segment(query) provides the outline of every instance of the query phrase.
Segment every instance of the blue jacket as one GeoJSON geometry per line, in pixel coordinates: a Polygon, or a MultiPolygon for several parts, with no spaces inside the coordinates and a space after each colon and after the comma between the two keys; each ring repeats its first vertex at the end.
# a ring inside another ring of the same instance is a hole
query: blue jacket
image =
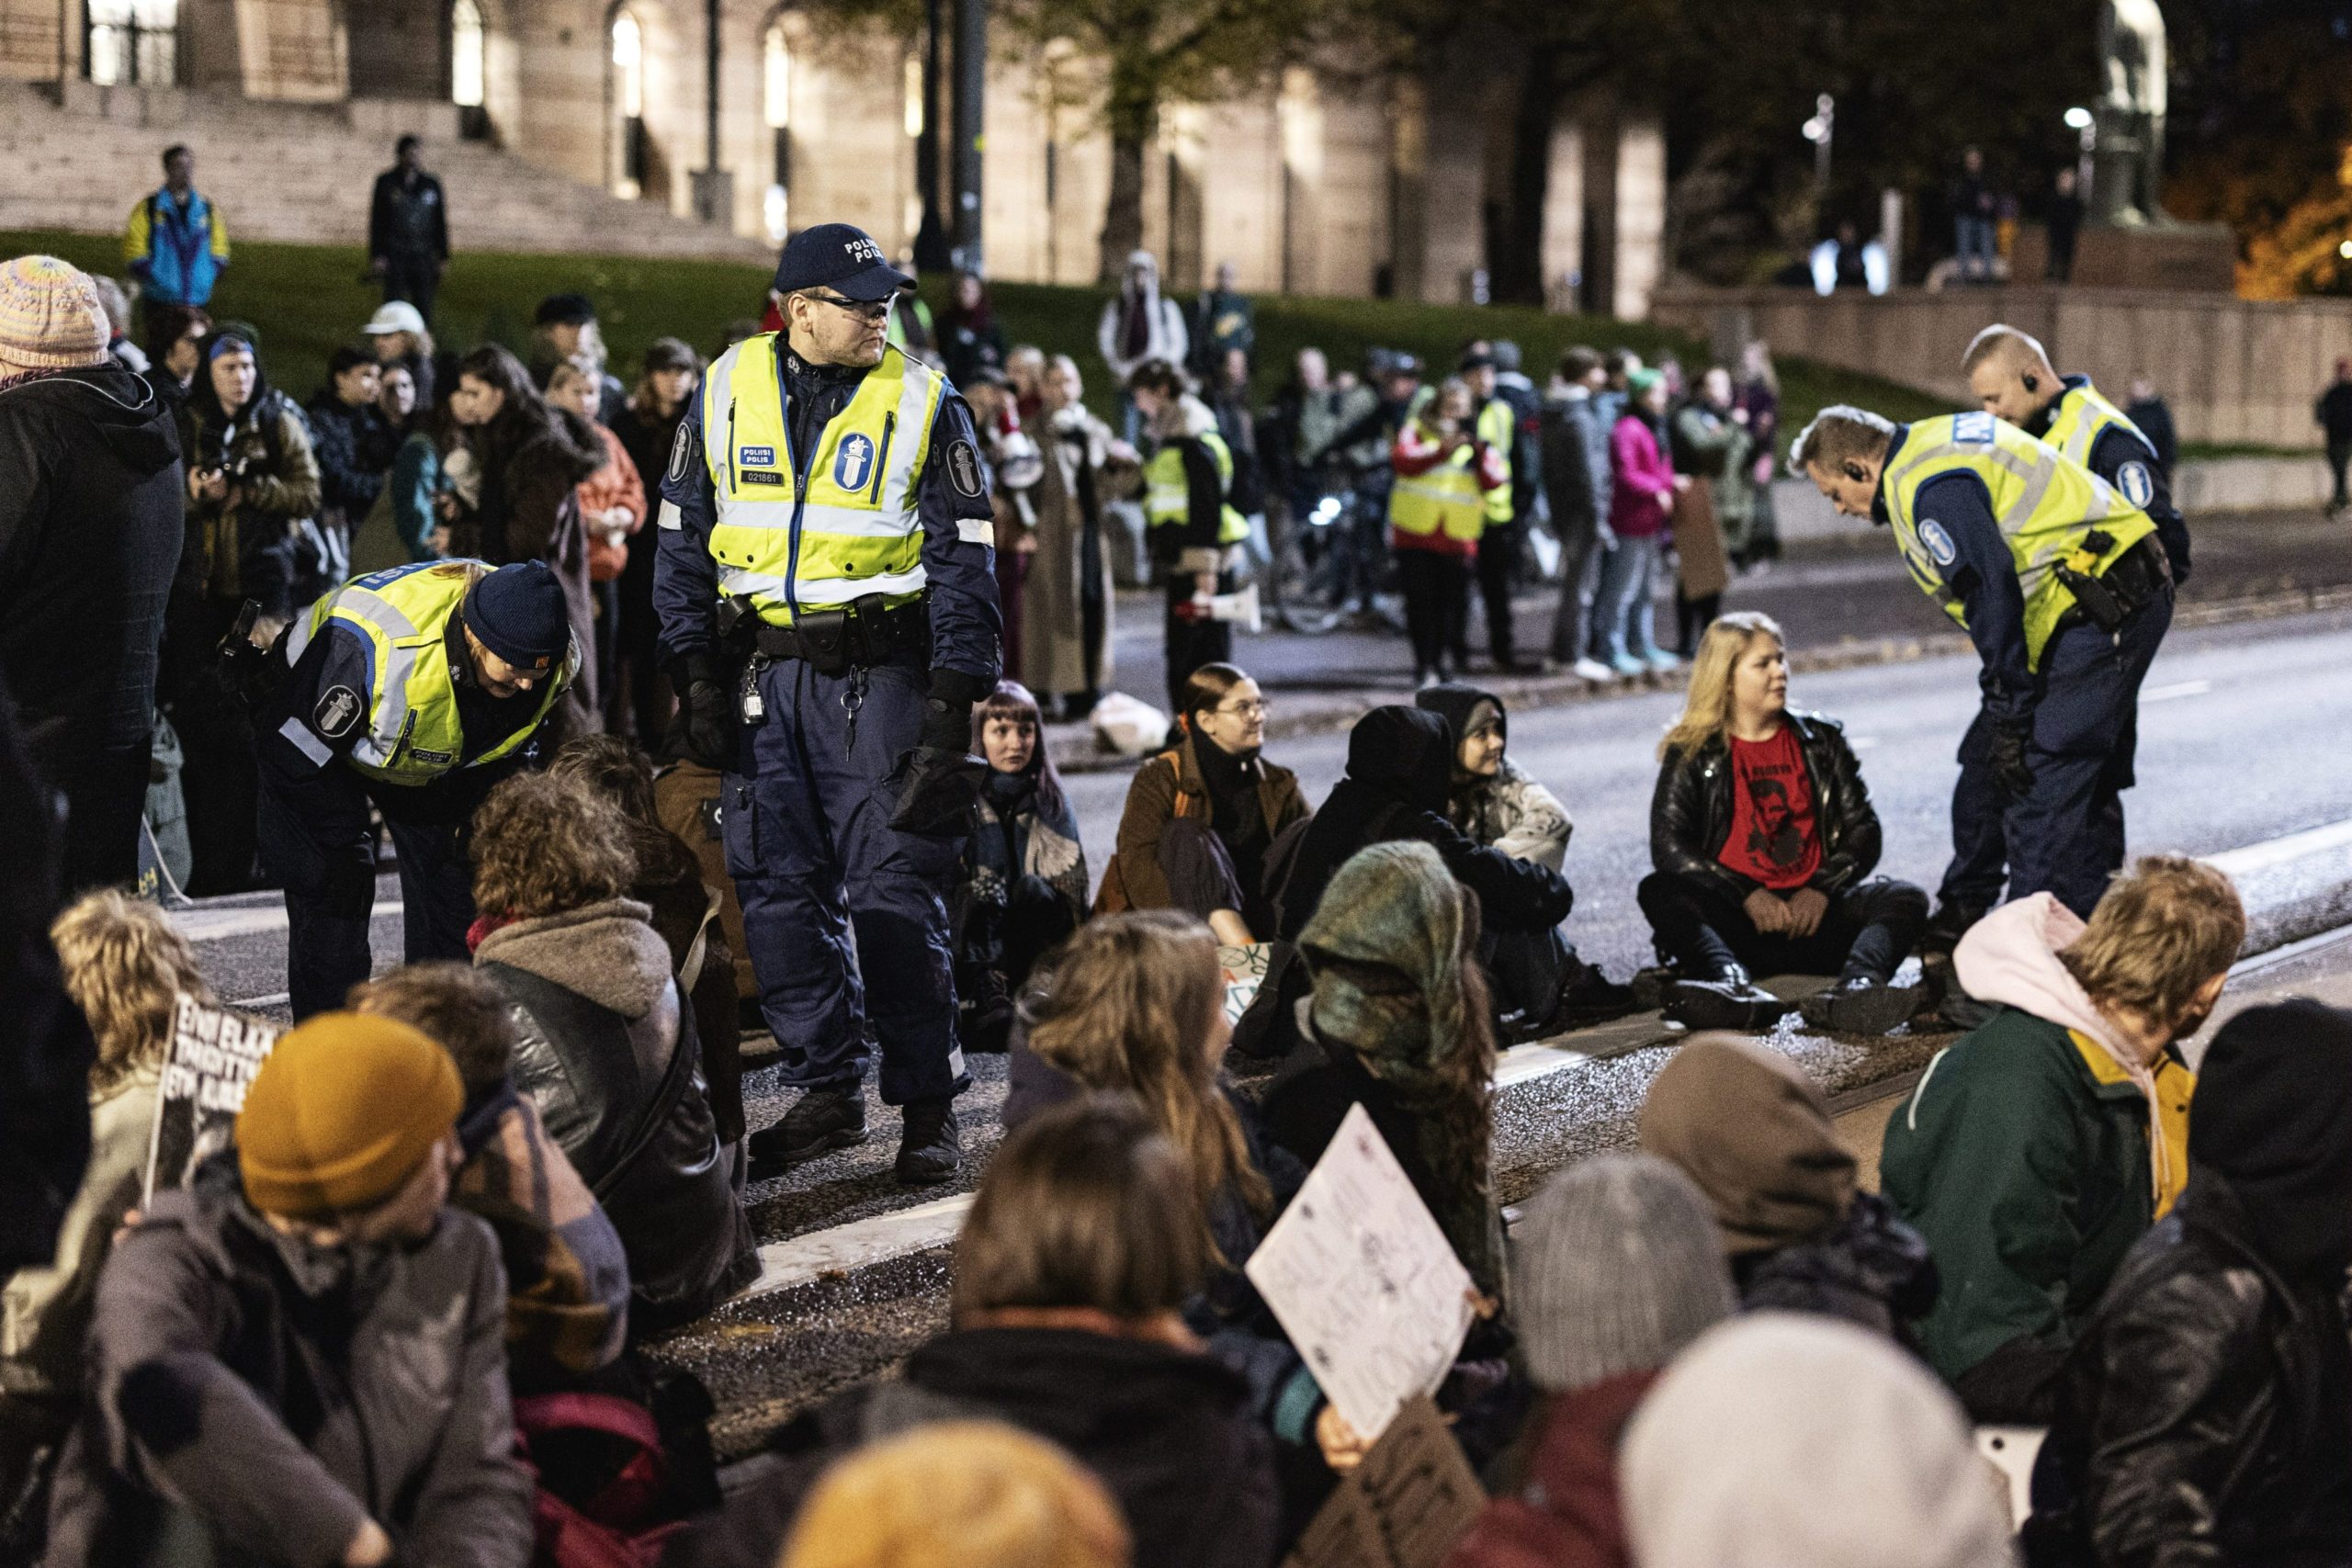
{"type": "Polygon", "coordinates": [[[147,298],[159,302],[201,306],[208,303],[231,254],[224,223],[203,195],[191,189],[184,206],[164,186],[135,203],[126,229],[125,258],[147,298]]]}

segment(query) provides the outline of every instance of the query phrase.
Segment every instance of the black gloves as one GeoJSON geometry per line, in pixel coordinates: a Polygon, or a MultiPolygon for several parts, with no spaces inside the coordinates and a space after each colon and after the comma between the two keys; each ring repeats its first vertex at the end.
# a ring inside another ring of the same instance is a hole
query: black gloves
{"type": "Polygon", "coordinates": [[[1993,727],[1991,762],[1997,785],[2012,802],[2022,801],[2031,790],[2035,775],[2026,758],[2033,727],[2030,716],[2024,719],[1997,724],[1993,727]]]}
{"type": "Polygon", "coordinates": [[[677,660],[672,668],[672,677],[679,695],[677,732],[684,756],[702,766],[722,771],[737,766],[735,720],[729,691],[715,661],[708,655],[695,654],[677,660]]]}
{"type": "Polygon", "coordinates": [[[978,678],[943,669],[934,672],[916,747],[899,761],[893,773],[897,804],[890,821],[893,829],[922,836],[953,838],[966,835],[988,771],[984,760],[970,754],[970,716],[975,698],[968,693],[978,678]]]}

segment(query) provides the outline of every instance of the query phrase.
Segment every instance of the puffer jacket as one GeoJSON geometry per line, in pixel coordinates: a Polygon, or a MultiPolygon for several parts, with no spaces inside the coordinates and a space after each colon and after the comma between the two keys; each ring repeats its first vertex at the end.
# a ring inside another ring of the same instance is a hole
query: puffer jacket
{"type": "MultiPolygon", "coordinates": [[[[1735,811],[1733,775],[1727,743],[1720,733],[1690,750],[1672,751],[1661,766],[1650,814],[1651,851],[1656,870],[1715,887],[1736,902],[1760,886],[1723,864],[1717,856],[1732,829],[1735,811]]],[[[1789,710],[1784,718],[1797,734],[1811,788],[1815,826],[1821,840],[1821,864],[1807,885],[1827,896],[1849,890],[1870,874],[1882,855],[1882,829],[1854,753],[1838,721],[1819,714],[1789,710]]]]}
{"type": "Polygon", "coordinates": [[[1923,1316],[1934,1306],[1939,1282],[1926,1240],[1897,1216],[1890,1203],[1875,1193],[1858,1192],[1846,1216],[1813,1236],[1764,1252],[1742,1255],[1731,1260],[1743,1309],[1806,1312],[1840,1318],[1907,1343],[1906,1321],[1923,1316]]]}
{"type": "Polygon", "coordinates": [[[2219,1568],[2225,1564],[2301,1568],[2352,1562],[2352,1371],[2339,1273],[2287,1274],[2257,1250],[2243,1203],[2219,1174],[2195,1166],[2182,1201],[2128,1255],[2061,1378],[2057,1416],[2039,1461],[2036,1493],[2042,1504],[2025,1533],[2034,1568],[2095,1562],[2106,1568],[2219,1568]]]}
{"type": "Polygon", "coordinates": [[[682,1007],[665,947],[644,904],[617,899],[500,927],[481,941],[475,962],[508,998],[519,1031],[511,1075],[611,1219],[627,1252],[632,1285],[629,1328],[635,1337],[676,1326],[705,1314],[757,1273],[755,1245],[708,1104],[691,1013],[682,1007]]]}
{"type": "Polygon", "coordinates": [[[495,1240],[478,1218],[446,1209],[427,1239],[408,1245],[321,1247],[277,1230],[243,1200],[233,1153],[204,1165],[189,1189],[159,1196],[116,1247],[102,1278],[86,1359],[88,1403],[61,1461],[51,1519],[48,1568],[121,1568],[195,1558],[157,1555],[175,1509],[226,1551],[205,1561],[306,1564],[337,1563],[367,1518],[391,1535],[400,1561],[453,1568],[522,1568],[532,1557],[531,1479],[516,1460],[502,1337],[506,1299],[495,1240]]]}

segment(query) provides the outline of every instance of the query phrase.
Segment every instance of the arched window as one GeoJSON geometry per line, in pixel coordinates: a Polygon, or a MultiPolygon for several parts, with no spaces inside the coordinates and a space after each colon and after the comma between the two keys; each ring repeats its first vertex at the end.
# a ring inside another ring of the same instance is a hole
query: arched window
{"type": "Polygon", "coordinates": [[[792,43],[782,16],[772,20],[764,35],[763,61],[763,115],[772,141],[771,177],[763,201],[765,228],[771,240],[780,243],[789,232],[789,191],[791,176],[791,121],[794,57],[792,43]]]}
{"type": "Polygon", "coordinates": [[[100,85],[173,85],[176,80],[176,37],[178,0],[88,0],[84,8],[84,66],[88,80],[100,85]]]}
{"type": "Polygon", "coordinates": [[[479,0],[453,0],[450,11],[451,53],[450,96],[458,108],[460,135],[467,140],[488,141],[492,133],[486,101],[487,54],[487,26],[479,0]]]}
{"type": "Polygon", "coordinates": [[[643,191],[647,170],[647,142],[644,118],[644,38],[642,25],[626,5],[615,10],[609,28],[611,72],[609,95],[615,119],[613,189],[624,198],[637,198],[643,191]]]}

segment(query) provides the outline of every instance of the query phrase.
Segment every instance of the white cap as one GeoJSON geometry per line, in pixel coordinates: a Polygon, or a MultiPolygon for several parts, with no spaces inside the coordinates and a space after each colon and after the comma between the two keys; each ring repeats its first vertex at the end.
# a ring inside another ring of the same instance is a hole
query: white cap
{"type": "Polygon", "coordinates": [[[374,335],[402,333],[422,336],[427,330],[424,318],[415,306],[405,301],[395,300],[387,302],[377,310],[362,329],[364,334],[374,335]]]}

